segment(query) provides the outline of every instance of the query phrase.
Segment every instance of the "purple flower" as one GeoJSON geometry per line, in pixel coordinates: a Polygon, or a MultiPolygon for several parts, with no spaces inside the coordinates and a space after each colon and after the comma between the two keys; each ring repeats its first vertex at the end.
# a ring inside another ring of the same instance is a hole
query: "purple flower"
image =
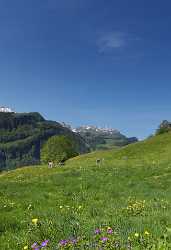
{"type": "Polygon", "coordinates": [[[36,242],[32,244],[34,245],[31,246],[31,248],[37,250],[38,248],[38,243],[36,242]]]}
{"type": "Polygon", "coordinates": [[[107,228],[107,233],[110,234],[114,233],[113,232],[112,228],[108,229],[107,228]]]}
{"type": "Polygon", "coordinates": [[[103,242],[105,242],[109,239],[106,237],[102,237],[101,240],[103,242]]]}
{"type": "Polygon", "coordinates": [[[71,242],[73,244],[77,244],[77,239],[72,239],[71,242]]]}
{"type": "Polygon", "coordinates": [[[49,241],[50,240],[46,240],[42,242],[41,247],[46,247],[49,241]]]}
{"type": "Polygon", "coordinates": [[[101,232],[101,230],[97,228],[95,231],[95,234],[100,234],[101,232]]]}
{"type": "Polygon", "coordinates": [[[58,243],[62,246],[66,246],[68,242],[68,240],[62,240],[58,243]]]}

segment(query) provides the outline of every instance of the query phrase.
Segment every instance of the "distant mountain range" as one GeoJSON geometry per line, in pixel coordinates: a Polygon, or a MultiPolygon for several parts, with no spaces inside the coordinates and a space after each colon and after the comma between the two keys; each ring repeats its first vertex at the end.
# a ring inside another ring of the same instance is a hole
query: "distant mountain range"
{"type": "Polygon", "coordinates": [[[11,169],[20,166],[36,164],[40,163],[40,151],[43,144],[45,142],[52,136],[57,135],[66,135],[71,137],[75,142],[75,150],[80,154],[89,152],[93,150],[108,149],[114,147],[120,147],[137,141],[137,138],[133,137],[132,138],[128,138],[115,129],[103,128],[99,128],[95,126],[81,126],[72,130],[71,126],[64,123],[57,123],[59,122],[45,120],[40,114],[36,112],[28,113],[15,113],[12,109],[4,107],[0,107],[0,170],[5,169],[11,169]]]}
{"type": "Polygon", "coordinates": [[[81,126],[79,127],[71,130],[74,132],[78,134],[85,140],[88,145],[90,145],[91,150],[106,149],[108,149],[114,147],[121,147],[127,145],[131,143],[137,142],[139,140],[135,137],[133,137],[129,138],[119,132],[118,130],[110,128],[101,128],[94,126],[81,126]]]}

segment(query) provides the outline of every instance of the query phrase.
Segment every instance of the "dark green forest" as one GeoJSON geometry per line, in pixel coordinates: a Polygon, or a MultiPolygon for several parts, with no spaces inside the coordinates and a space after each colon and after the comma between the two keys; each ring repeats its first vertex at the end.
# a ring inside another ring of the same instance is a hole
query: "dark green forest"
{"type": "Polygon", "coordinates": [[[28,165],[38,164],[40,161],[40,151],[42,146],[51,136],[58,135],[66,135],[75,141],[75,149],[77,153],[84,153],[90,151],[84,140],[82,137],[74,133],[69,129],[63,126],[59,123],[52,121],[48,121],[43,118],[38,112],[34,112],[32,113],[0,113],[0,170],[6,170],[21,166],[28,165]]]}

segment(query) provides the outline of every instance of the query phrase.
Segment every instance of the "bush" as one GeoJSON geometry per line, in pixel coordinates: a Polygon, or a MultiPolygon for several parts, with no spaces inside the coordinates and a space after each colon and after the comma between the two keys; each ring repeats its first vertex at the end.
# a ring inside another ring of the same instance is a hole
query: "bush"
{"type": "Polygon", "coordinates": [[[60,136],[54,136],[48,139],[48,140],[43,146],[41,150],[41,162],[46,164],[47,163],[52,160],[55,164],[56,163],[62,162],[68,159],[77,155],[79,155],[78,154],[75,149],[75,145],[71,138],[66,136],[62,136],[64,135],[60,136]]]}
{"type": "Polygon", "coordinates": [[[163,134],[168,132],[171,131],[171,126],[170,122],[169,122],[166,120],[162,121],[162,122],[156,132],[156,135],[163,134]]]}

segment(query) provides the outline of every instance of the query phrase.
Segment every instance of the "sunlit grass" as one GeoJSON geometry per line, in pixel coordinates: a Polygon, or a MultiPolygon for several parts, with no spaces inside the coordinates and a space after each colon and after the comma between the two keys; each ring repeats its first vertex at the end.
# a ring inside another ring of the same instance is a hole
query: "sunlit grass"
{"type": "MultiPolygon", "coordinates": [[[[103,235],[96,239],[94,235],[95,228],[102,228],[104,230],[109,227],[118,234],[110,236],[112,244],[116,241],[123,245],[121,249],[126,249],[126,244],[132,239],[131,243],[135,249],[147,249],[147,246],[141,246],[139,242],[140,238],[145,237],[144,233],[149,232],[149,244],[157,244],[159,238],[166,233],[167,228],[170,228],[171,222],[171,136],[168,134],[153,138],[147,141],[128,146],[123,149],[116,152],[115,150],[96,152],[81,156],[76,157],[68,161],[66,165],[59,168],[48,169],[48,166],[38,166],[21,168],[10,172],[4,172],[0,176],[0,249],[5,250],[24,249],[24,246],[31,250],[31,246],[35,241],[40,246],[45,240],[49,240],[48,245],[49,249],[58,249],[60,241],[66,239],[77,239],[79,245],[74,249],[93,249],[98,249],[92,242],[100,244],[102,243],[100,239],[105,236],[106,231],[103,231],[103,235]],[[96,158],[104,158],[104,164],[96,165],[96,158]],[[83,243],[87,244],[88,248],[83,247],[83,243]],[[36,219],[36,224],[32,221],[36,219]],[[134,236],[137,232],[138,236],[134,236]]],[[[108,245],[106,249],[115,249],[108,245]]],[[[74,247],[65,245],[64,247],[74,247]]],[[[170,249],[165,247],[161,249],[170,249]]]]}

